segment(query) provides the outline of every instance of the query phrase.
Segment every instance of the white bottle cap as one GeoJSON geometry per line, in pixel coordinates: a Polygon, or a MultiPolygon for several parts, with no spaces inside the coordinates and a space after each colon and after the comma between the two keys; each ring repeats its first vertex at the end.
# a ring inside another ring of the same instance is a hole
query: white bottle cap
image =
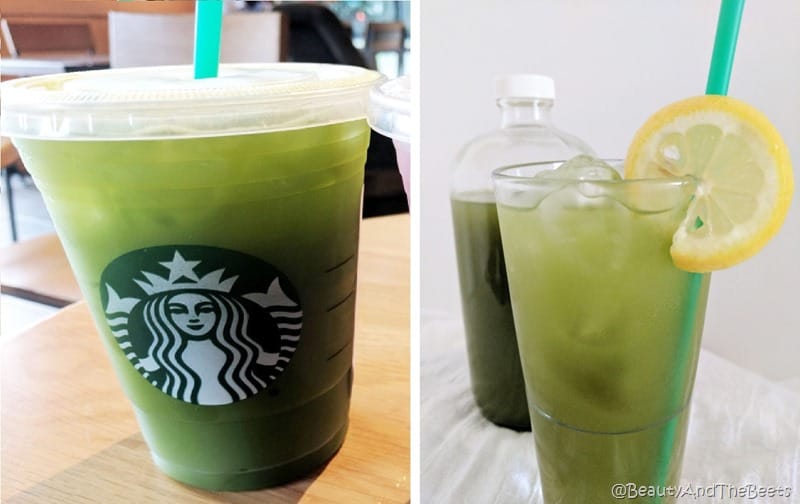
{"type": "Polygon", "coordinates": [[[552,78],[544,75],[530,74],[510,74],[496,77],[495,82],[495,90],[496,98],[534,98],[555,100],[555,95],[554,82],[552,78]]]}

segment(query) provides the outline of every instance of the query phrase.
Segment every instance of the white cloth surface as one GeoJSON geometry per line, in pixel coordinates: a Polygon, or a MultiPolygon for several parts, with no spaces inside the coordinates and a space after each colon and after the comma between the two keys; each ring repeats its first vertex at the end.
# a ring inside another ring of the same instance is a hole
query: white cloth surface
{"type": "MultiPolygon", "coordinates": [[[[541,503],[541,493],[532,434],[496,427],[481,416],[471,395],[464,336],[461,322],[437,312],[422,312],[421,340],[421,504],[541,503]]],[[[699,361],[681,480],[681,486],[752,485],[759,487],[790,487],[790,497],[756,498],[682,498],[677,502],[730,502],[778,504],[800,503],[800,393],[790,384],[774,383],[755,373],[737,366],[709,351],[702,349],[699,361]]]]}

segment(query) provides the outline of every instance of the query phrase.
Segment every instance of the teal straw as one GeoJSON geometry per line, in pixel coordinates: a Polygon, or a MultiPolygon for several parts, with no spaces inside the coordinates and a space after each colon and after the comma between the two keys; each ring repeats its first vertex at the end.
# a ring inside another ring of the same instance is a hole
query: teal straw
{"type": "Polygon", "coordinates": [[[727,95],[728,88],[738,36],[739,28],[744,6],[744,0],[722,0],[713,52],[708,77],[706,91],[706,95],[727,95]]]}
{"type": "Polygon", "coordinates": [[[196,0],[195,34],[194,57],[194,78],[199,79],[216,77],[218,73],[223,4],[221,0],[196,0]]]}
{"type": "MultiPolygon", "coordinates": [[[[706,88],[706,95],[727,95],[744,4],[744,0],[722,0],[720,9],[714,46],[706,88]]],[[[678,363],[683,362],[683,369],[691,363],[685,361],[693,350],[691,343],[700,307],[699,303],[705,277],[710,277],[710,274],[690,273],[685,316],[677,351],[679,358],[678,363]]],[[[657,481],[661,482],[662,487],[666,486],[671,462],[670,454],[674,445],[677,425],[680,417],[675,417],[668,422],[662,445],[662,458],[657,481]]],[[[673,404],[682,404],[682,393],[686,385],[680,378],[686,376],[685,372],[678,375],[678,386],[673,389],[673,404]]]]}

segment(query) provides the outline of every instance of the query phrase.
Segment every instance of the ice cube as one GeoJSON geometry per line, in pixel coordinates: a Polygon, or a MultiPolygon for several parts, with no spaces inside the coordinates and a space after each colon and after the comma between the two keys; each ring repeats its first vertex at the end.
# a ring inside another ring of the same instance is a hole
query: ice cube
{"type": "Polygon", "coordinates": [[[518,208],[531,209],[537,208],[544,198],[546,198],[554,189],[551,187],[532,186],[527,184],[511,181],[507,181],[496,185],[496,197],[498,203],[506,206],[518,208]]]}
{"type": "Polygon", "coordinates": [[[536,177],[557,181],[562,181],[565,185],[557,192],[561,193],[558,199],[559,203],[565,208],[593,208],[610,206],[614,191],[614,187],[607,183],[622,180],[620,173],[606,162],[587,155],[579,155],[561,164],[558,168],[537,173],[536,177]]]}
{"type": "Polygon", "coordinates": [[[601,160],[588,155],[579,155],[563,163],[554,170],[547,170],[537,173],[536,177],[549,179],[570,180],[621,180],[621,176],[617,170],[607,163],[601,160]]]}

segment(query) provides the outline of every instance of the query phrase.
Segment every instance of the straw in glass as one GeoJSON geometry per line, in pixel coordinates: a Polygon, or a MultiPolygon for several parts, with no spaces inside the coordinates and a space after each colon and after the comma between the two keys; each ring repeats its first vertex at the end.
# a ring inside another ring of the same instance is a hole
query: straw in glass
{"type": "MultiPolygon", "coordinates": [[[[720,9],[714,46],[706,88],[706,95],[726,95],[727,93],[744,5],[744,0],[722,0],[720,9]]],[[[685,388],[687,376],[686,367],[691,364],[686,360],[690,357],[693,348],[691,344],[693,334],[695,330],[695,321],[700,309],[699,303],[705,274],[691,273],[687,295],[685,318],[682,324],[681,337],[677,351],[679,371],[676,386],[673,390],[673,404],[682,403],[682,393],[685,388]]],[[[678,417],[668,422],[662,445],[659,470],[657,479],[662,487],[666,486],[672,460],[670,456],[674,447],[678,417]]]]}
{"type": "Polygon", "coordinates": [[[221,0],[196,0],[194,60],[194,78],[199,79],[216,77],[218,73],[223,4],[221,0]]]}

